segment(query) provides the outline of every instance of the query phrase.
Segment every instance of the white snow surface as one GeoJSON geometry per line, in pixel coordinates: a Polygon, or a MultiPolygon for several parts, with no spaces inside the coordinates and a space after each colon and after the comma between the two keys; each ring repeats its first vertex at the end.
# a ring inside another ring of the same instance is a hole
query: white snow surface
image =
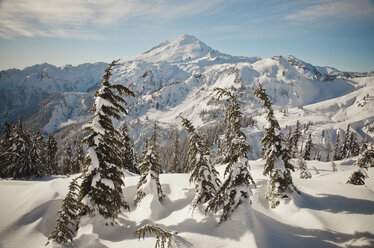
{"type": "MultiPolygon", "coordinates": [[[[276,209],[271,209],[265,197],[268,180],[262,173],[264,160],[250,161],[251,173],[258,187],[253,189],[252,206],[247,201],[240,205],[226,222],[219,224],[219,212],[215,215],[204,215],[204,208],[196,209],[192,215],[190,205],[194,197],[194,185],[188,184],[189,174],[161,174],[160,179],[163,190],[167,197],[162,202],[154,201],[152,194],[146,196],[137,207],[133,202],[139,176],[127,176],[125,180],[124,197],[130,203],[131,211],[120,214],[116,224],[107,226],[100,217],[82,219],[80,228],[74,241],[75,248],[88,247],[92,248],[105,247],[115,248],[124,247],[155,247],[155,237],[146,236],[145,240],[138,241],[133,232],[146,224],[155,224],[178,233],[173,236],[174,247],[257,247],[261,248],[274,247],[374,247],[374,168],[369,168],[365,186],[349,185],[345,183],[356,168],[353,164],[358,157],[336,162],[339,171],[333,173],[329,162],[307,161],[308,168],[315,166],[321,172],[317,175],[312,169],[313,179],[299,179],[298,172],[293,173],[293,181],[302,193],[301,195],[293,194],[291,199],[283,200],[276,209]]],[[[69,177],[45,177],[38,181],[0,180],[0,222],[0,247],[12,248],[21,247],[25,248],[44,247],[48,236],[56,224],[57,213],[67,192],[69,183],[75,175],[69,177]]],[[[224,166],[218,166],[218,170],[223,176],[224,166]]],[[[50,244],[46,247],[60,247],[55,244],[50,244]]]]}

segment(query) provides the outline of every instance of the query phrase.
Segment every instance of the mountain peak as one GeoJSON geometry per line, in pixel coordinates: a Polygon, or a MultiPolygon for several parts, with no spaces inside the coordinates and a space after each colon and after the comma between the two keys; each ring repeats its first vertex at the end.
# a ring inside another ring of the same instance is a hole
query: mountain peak
{"type": "Polygon", "coordinates": [[[149,62],[167,61],[168,62],[180,62],[192,60],[204,57],[210,54],[219,54],[219,52],[213,49],[205,44],[195,37],[190,35],[185,34],[181,36],[170,42],[167,41],[163,42],[149,50],[140,55],[135,59],[143,60],[149,62]]]}

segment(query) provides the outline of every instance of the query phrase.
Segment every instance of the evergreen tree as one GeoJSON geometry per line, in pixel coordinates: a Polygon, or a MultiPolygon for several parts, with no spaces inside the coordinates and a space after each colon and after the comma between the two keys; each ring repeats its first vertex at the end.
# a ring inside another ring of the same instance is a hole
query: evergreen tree
{"type": "Polygon", "coordinates": [[[366,133],[365,139],[362,141],[360,149],[360,153],[362,153],[367,149],[368,145],[368,136],[366,133]]]}
{"type": "Polygon", "coordinates": [[[288,132],[285,138],[285,140],[286,146],[289,151],[292,151],[293,149],[293,141],[292,136],[293,138],[291,127],[289,127],[288,132]]]}
{"type": "Polygon", "coordinates": [[[74,162],[73,155],[72,151],[71,146],[69,143],[65,151],[64,152],[64,157],[62,161],[62,163],[60,167],[61,173],[64,175],[69,175],[75,173],[73,172],[74,162]]]}
{"type": "Polygon", "coordinates": [[[53,134],[49,134],[48,136],[47,145],[47,170],[50,175],[56,175],[60,174],[60,171],[58,166],[57,151],[58,153],[57,147],[57,143],[55,139],[53,134]]]}
{"type": "Polygon", "coordinates": [[[139,167],[141,174],[140,179],[137,186],[137,192],[135,202],[138,203],[145,197],[147,193],[157,195],[159,201],[162,201],[165,196],[162,190],[161,185],[159,179],[159,175],[161,170],[161,166],[159,163],[159,158],[158,154],[159,148],[157,142],[157,128],[155,124],[152,134],[150,138],[150,145],[147,144],[147,151],[144,155],[142,162],[139,167]]]}
{"type": "Polygon", "coordinates": [[[364,180],[368,177],[366,170],[367,171],[369,167],[374,167],[374,142],[371,142],[371,145],[362,153],[360,155],[358,159],[355,164],[357,168],[353,173],[347,182],[347,183],[357,185],[363,185],[365,184],[364,180]]]}
{"type": "Polygon", "coordinates": [[[178,133],[176,130],[175,132],[173,144],[173,149],[174,147],[172,159],[171,170],[174,173],[183,173],[184,171],[183,167],[181,165],[179,157],[179,140],[178,133]]]}
{"type": "Polygon", "coordinates": [[[131,172],[138,174],[139,174],[139,171],[137,167],[133,141],[130,137],[129,131],[128,127],[124,121],[121,126],[121,137],[120,139],[123,145],[123,148],[121,149],[120,156],[122,161],[122,165],[124,169],[126,169],[131,172]]]}
{"type": "Polygon", "coordinates": [[[351,157],[358,156],[360,152],[360,148],[358,143],[356,135],[352,132],[351,132],[350,136],[349,149],[347,155],[347,157],[351,157]]]}
{"type": "Polygon", "coordinates": [[[45,160],[46,149],[43,136],[42,137],[41,132],[35,131],[32,137],[31,138],[31,155],[30,153],[32,163],[34,167],[40,168],[41,171],[43,175],[46,174],[46,169],[45,164],[46,158],[45,160]]]}
{"type": "Polygon", "coordinates": [[[232,138],[228,147],[227,156],[229,159],[225,171],[225,179],[218,191],[209,202],[206,211],[210,211],[217,212],[220,207],[223,207],[223,211],[220,222],[226,221],[230,214],[244,201],[248,199],[252,193],[249,185],[254,182],[250,173],[250,169],[248,161],[248,154],[250,147],[247,142],[245,134],[241,130],[241,124],[242,114],[239,105],[237,101],[237,97],[228,91],[220,88],[215,88],[218,100],[225,97],[230,104],[227,108],[225,115],[226,119],[232,138]]]}
{"type": "Polygon", "coordinates": [[[296,158],[297,154],[299,154],[298,147],[298,142],[301,137],[300,129],[300,125],[299,120],[297,120],[296,125],[296,127],[293,133],[292,138],[292,150],[289,151],[292,151],[292,157],[295,158],[296,158]]]}
{"type": "Polygon", "coordinates": [[[40,162],[44,168],[46,172],[48,171],[46,167],[47,161],[47,145],[44,137],[43,136],[42,131],[39,129],[38,129],[34,131],[33,137],[33,141],[35,145],[37,150],[40,157],[40,162]]]}
{"type": "Polygon", "coordinates": [[[335,144],[332,156],[332,160],[337,161],[335,160],[340,160],[341,158],[341,156],[339,154],[339,148],[340,136],[340,132],[338,129],[337,134],[337,135],[335,144]]]}
{"type": "Polygon", "coordinates": [[[218,178],[218,173],[215,169],[210,162],[210,150],[201,137],[197,134],[195,129],[191,122],[187,119],[181,116],[180,116],[183,126],[187,132],[190,136],[188,144],[189,144],[188,154],[187,171],[191,173],[189,181],[195,184],[195,188],[196,192],[195,197],[192,202],[192,207],[195,208],[200,204],[203,204],[213,197],[213,195],[217,192],[220,182],[218,178]]]}
{"type": "Polygon", "coordinates": [[[284,142],[281,135],[279,123],[275,118],[271,103],[267,94],[260,83],[254,94],[256,96],[264,102],[262,108],[267,109],[268,113],[266,118],[269,123],[264,131],[265,135],[261,142],[262,143],[265,156],[265,160],[264,175],[269,175],[270,177],[269,187],[267,191],[266,197],[271,203],[271,207],[274,208],[279,204],[279,199],[281,199],[289,197],[288,192],[290,193],[294,190],[298,192],[297,188],[293,185],[291,173],[294,169],[292,165],[289,161],[290,159],[289,152],[282,142],[284,142]]]}
{"type": "Polygon", "coordinates": [[[2,128],[2,137],[0,140],[0,177],[7,177],[6,172],[10,162],[9,150],[12,145],[11,136],[13,128],[11,124],[6,120],[3,125],[2,128]]]}
{"type": "Polygon", "coordinates": [[[72,168],[75,168],[73,172],[74,174],[76,173],[83,172],[84,170],[84,163],[83,165],[84,155],[83,144],[80,142],[76,142],[76,149],[75,156],[73,160],[74,167],[72,168]]]}
{"type": "Polygon", "coordinates": [[[342,145],[340,149],[341,159],[347,158],[350,156],[348,156],[350,144],[349,145],[350,139],[350,123],[347,127],[346,133],[345,133],[342,145]]]}
{"type": "Polygon", "coordinates": [[[78,199],[79,186],[77,182],[78,178],[74,178],[69,185],[69,189],[68,193],[63,201],[61,209],[57,213],[59,216],[57,220],[57,225],[48,237],[48,241],[46,245],[52,240],[56,242],[61,245],[65,245],[71,242],[75,236],[75,232],[78,226],[79,218],[79,214],[82,209],[83,205],[81,203],[78,199]]]}
{"type": "Polygon", "coordinates": [[[300,170],[300,178],[305,179],[310,179],[312,176],[309,170],[308,170],[306,162],[301,154],[299,154],[297,162],[298,169],[300,170]]]}
{"type": "Polygon", "coordinates": [[[304,157],[303,155],[304,160],[311,160],[310,158],[311,154],[311,150],[314,146],[312,142],[311,133],[308,136],[308,138],[305,145],[304,157]]]}
{"type": "Polygon", "coordinates": [[[36,177],[40,177],[44,175],[43,170],[39,163],[35,163],[35,157],[33,154],[34,149],[30,135],[23,125],[20,118],[18,124],[12,133],[11,140],[12,146],[9,150],[9,161],[10,163],[7,169],[6,174],[11,177],[15,179],[22,178],[36,177]]]}
{"type": "Polygon", "coordinates": [[[102,82],[102,86],[95,94],[93,110],[94,114],[90,121],[83,129],[89,134],[82,140],[87,146],[87,154],[85,158],[85,171],[80,190],[80,198],[85,207],[86,205],[84,214],[94,215],[98,214],[107,219],[115,220],[122,209],[129,209],[129,206],[125,200],[122,190],[122,186],[124,186],[122,166],[122,162],[118,154],[123,145],[119,139],[119,132],[114,129],[112,119],[120,119],[122,113],[127,114],[126,109],[121,105],[126,103],[121,95],[126,94],[130,96],[135,96],[134,93],[124,86],[119,84],[110,85],[109,81],[111,77],[111,71],[118,61],[113,61],[105,71],[102,82]],[[119,93],[116,96],[115,92],[119,93]]]}

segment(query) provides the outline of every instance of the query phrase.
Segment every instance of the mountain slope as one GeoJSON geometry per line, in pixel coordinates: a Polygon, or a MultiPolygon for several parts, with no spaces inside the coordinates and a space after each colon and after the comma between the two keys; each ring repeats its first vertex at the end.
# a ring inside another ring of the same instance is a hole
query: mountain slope
{"type": "MultiPolygon", "coordinates": [[[[222,120],[225,106],[223,102],[217,103],[214,99],[213,89],[217,87],[228,88],[237,93],[245,116],[256,120],[253,126],[249,126],[244,129],[253,148],[251,156],[257,159],[260,153],[259,143],[261,139],[264,116],[259,100],[253,97],[253,93],[258,83],[262,83],[270,96],[282,127],[294,126],[298,119],[302,124],[314,123],[311,130],[319,143],[318,135],[324,130],[330,133],[329,142],[334,142],[336,130],[345,130],[347,125],[351,123],[360,140],[367,134],[373,136],[372,128],[367,128],[374,116],[372,89],[374,78],[370,73],[345,73],[329,67],[314,66],[292,56],[265,58],[254,57],[250,58],[227,55],[213,49],[192,36],[184,35],[171,42],[165,42],[130,60],[124,61],[114,70],[112,80],[125,85],[135,92],[136,97],[128,100],[130,112],[126,120],[130,125],[132,134],[138,151],[150,132],[151,124],[157,122],[164,133],[161,143],[166,144],[173,129],[181,130],[180,122],[177,117],[182,114],[191,120],[198,127],[212,127],[222,120]]],[[[76,67],[68,66],[57,68],[50,65],[37,65],[21,71],[17,70],[4,71],[0,73],[0,98],[5,104],[0,107],[1,122],[8,118],[14,120],[18,114],[28,119],[29,126],[43,128],[45,133],[56,132],[73,137],[80,132],[79,126],[90,118],[87,110],[92,102],[88,100],[94,93],[106,64],[101,63],[91,65],[87,64],[76,67]]]]}

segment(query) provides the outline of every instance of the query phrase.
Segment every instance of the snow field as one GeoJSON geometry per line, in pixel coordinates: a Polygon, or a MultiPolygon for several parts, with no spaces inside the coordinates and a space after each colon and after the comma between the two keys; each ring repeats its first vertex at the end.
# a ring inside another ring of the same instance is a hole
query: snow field
{"type": "MultiPolygon", "coordinates": [[[[265,197],[268,179],[262,175],[264,160],[250,161],[251,173],[258,187],[252,187],[251,206],[249,201],[243,202],[235,211],[227,221],[219,225],[220,211],[215,215],[204,215],[204,205],[192,212],[190,205],[195,195],[194,186],[189,184],[189,174],[160,174],[160,180],[166,198],[160,203],[156,196],[149,194],[136,206],[133,201],[139,176],[126,175],[124,193],[132,211],[120,215],[115,225],[106,226],[104,221],[98,217],[90,218],[82,218],[80,228],[74,241],[75,247],[154,247],[155,237],[147,237],[139,242],[132,232],[146,224],[155,224],[178,233],[173,237],[174,247],[301,247],[370,247],[374,245],[374,187],[374,171],[371,167],[368,172],[369,176],[364,186],[349,185],[345,183],[355,168],[353,164],[357,158],[336,161],[338,172],[332,173],[330,162],[307,161],[307,165],[313,175],[312,179],[299,179],[299,170],[293,173],[294,183],[303,194],[292,193],[292,199],[283,200],[276,209],[271,209],[265,197]],[[320,171],[319,175],[312,169],[313,165],[320,171]]],[[[70,178],[60,177],[51,177],[36,181],[0,180],[0,195],[4,200],[0,202],[0,247],[43,247],[55,224],[57,213],[67,192],[69,183],[74,175],[70,178]]],[[[223,165],[216,168],[222,175],[224,170],[223,165]]],[[[52,243],[46,247],[58,247],[52,243]]]]}

